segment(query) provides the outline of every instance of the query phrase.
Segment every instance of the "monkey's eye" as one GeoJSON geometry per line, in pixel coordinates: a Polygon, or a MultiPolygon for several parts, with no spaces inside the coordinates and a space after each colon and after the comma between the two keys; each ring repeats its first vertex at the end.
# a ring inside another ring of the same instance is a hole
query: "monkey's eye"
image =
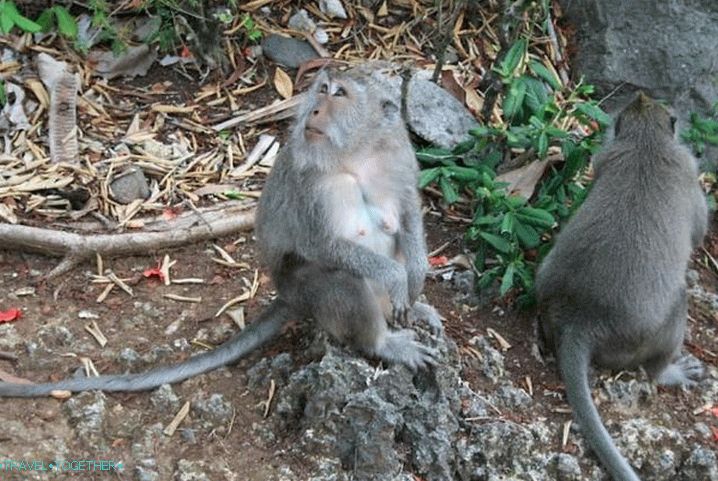
{"type": "Polygon", "coordinates": [[[322,84],[319,90],[319,93],[324,94],[326,94],[328,91],[328,85],[326,84],[322,84]]]}
{"type": "Polygon", "coordinates": [[[334,93],[333,95],[338,97],[342,97],[346,96],[346,92],[344,88],[342,87],[338,87],[334,93]]]}

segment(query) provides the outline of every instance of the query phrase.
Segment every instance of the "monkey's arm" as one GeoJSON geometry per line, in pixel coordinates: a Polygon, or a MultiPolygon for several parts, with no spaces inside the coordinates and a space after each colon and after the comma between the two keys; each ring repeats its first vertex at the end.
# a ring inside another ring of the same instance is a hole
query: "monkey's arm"
{"type": "Polygon", "coordinates": [[[293,313],[289,306],[278,299],[265,309],[257,320],[225,343],[211,351],[194,356],[179,364],[158,367],[147,372],[123,375],[109,375],[65,380],[53,383],[33,384],[19,384],[0,382],[0,397],[35,397],[48,395],[55,391],[67,391],[76,392],[92,390],[132,392],[150,390],[165,384],[175,383],[234,362],[257,349],[279,334],[283,326],[291,317],[293,313]]]}
{"type": "Polygon", "coordinates": [[[413,304],[421,293],[423,289],[426,273],[429,268],[426,249],[420,203],[416,196],[412,202],[406,209],[402,218],[402,227],[398,234],[398,245],[400,250],[406,258],[406,269],[408,285],[408,291],[411,305],[413,304]]]}

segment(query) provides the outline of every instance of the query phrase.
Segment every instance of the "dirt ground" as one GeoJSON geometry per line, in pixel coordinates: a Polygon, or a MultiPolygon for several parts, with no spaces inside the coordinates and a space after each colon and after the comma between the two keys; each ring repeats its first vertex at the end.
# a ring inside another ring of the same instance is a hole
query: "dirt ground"
{"type": "MultiPolygon", "coordinates": [[[[164,286],[159,280],[143,278],[143,270],[155,266],[164,253],[108,260],[105,264],[134,289],[133,297],[115,288],[103,303],[95,301],[105,286],[90,282],[96,267],[87,263],[53,284],[36,284],[38,277],[53,267],[57,260],[14,252],[0,251],[0,309],[21,308],[24,316],[12,325],[20,340],[10,350],[1,338],[2,357],[16,359],[0,361],[2,371],[35,381],[56,380],[70,375],[81,366],[78,356],[91,358],[101,373],[121,372],[127,369],[117,358],[123,348],[132,348],[142,356],[156,346],[177,346],[176,339],[201,339],[204,344],[220,343],[235,328],[228,316],[213,316],[220,306],[246,289],[258,267],[252,233],[216,242],[248,265],[248,269],[233,269],[214,263],[211,242],[166,252],[176,263],[171,272],[174,278],[192,277],[204,279],[204,284],[164,286]],[[83,327],[94,319],[109,341],[103,349],[83,327]],[[200,303],[184,303],[162,297],[168,293],[202,298],[200,303]],[[31,355],[24,345],[37,342],[41,347],[31,355]],[[63,326],[70,332],[66,335],[51,326],[63,326]],[[30,287],[35,287],[32,295],[20,295],[30,287]]],[[[189,442],[176,433],[156,445],[152,456],[169,476],[179,459],[206,461],[221,479],[262,480],[276,474],[279,464],[290,464],[296,473],[304,473],[301,460],[274,456],[293,440],[278,433],[272,450],[257,442],[257,427],[269,422],[263,415],[266,392],[252,392],[247,389],[245,371],[262,356],[288,351],[303,363],[303,335],[310,326],[292,326],[264,352],[256,354],[234,366],[173,386],[182,403],[202,392],[223,394],[232,404],[235,413],[230,425],[217,429],[196,431],[196,442],[189,442]],[[230,471],[236,478],[221,476],[230,471]]],[[[109,479],[134,479],[131,468],[135,463],[132,447],[148,427],[156,423],[166,426],[177,413],[153,407],[148,393],[131,394],[107,394],[107,422],[100,443],[76,438],[63,411],[63,402],[55,399],[0,400],[0,422],[5,428],[0,436],[0,449],[5,459],[56,459],[58,446],[64,445],[65,459],[106,459],[123,462],[125,470],[109,479]]],[[[530,415],[565,421],[571,419],[562,400],[545,394],[563,390],[552,365],[541,365],[532,354],[534,347],[533,313],[496,305],[473,309],[456,301],[456,292],[449,281],[434,279],[427,282],[426,295],[446,318],[446,331],[460,347],[465,347],[471,337],[494,328],[513,346],[506,353],[508,370],[514,383],[528,389],[526,378],[531,380],[535,405],[530,415]]],[[[663,390],[649,401],[650,410],[657,414],[671,412],[675,428],[689,427],[699,420],[718,425],[704,413],[694,414],[700,402],[687,392],[663,390]]],[[[692,310],[690,328],[692,335],[688,348],[706,362],[716,365],[714,332],[718,324],[717,314],[692,310]]],[[[435,216],[426,216],[430,250],[448,242],[445,255],[451,256],[462,251],[460,227],[435,216]]],[[[271,293],[268,280],[259,270],[260,287],[256,297],[245,303],[248,322],[256,316],[271,293]]],[[[471,356],[464,350],[464,374],[476,391],[492,389],[491,383],[471,368],[471,356]]],[[[205,348],[193,344],[189,349],[174,349],[159,358],[161,362],[177,362],[205,348]]],[[[698,266],[703,285],[716,285],[715,273],[698,266]]],[[[714,257],[718,256],[718,236],[714,233],[706,244],[714,257]]],[[[94,474],[83,473],[80,479],[108,479],[106,473],[94,474]]],[[[519,423],[531,420],[508,412],[501,414],[519,423]]],[[[557,432],[554,445],[546,448],[561,450],[561,435],[557,432]]],[[[0,473],[0,479],[28,479],[23,477],[0,473]]],[[[193,425],[193,412],[182,424],[193,425]]],[[[604,412],[605,419],[613,419],[611,412],[604,412]]],[[[141,363],[132,369],[149,367],[141,363]]],[[[564,450],[574,449],[570,441],[564,450]]],[[[12,338],[5,329],[3,338],[12,338]]]]}

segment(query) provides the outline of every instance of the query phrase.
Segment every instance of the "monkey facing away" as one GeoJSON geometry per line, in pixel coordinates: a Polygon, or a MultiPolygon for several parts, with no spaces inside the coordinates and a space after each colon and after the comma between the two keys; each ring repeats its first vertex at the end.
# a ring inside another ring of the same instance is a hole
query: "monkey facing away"
{"type": "Polygon", "coordinates": [[[42,384],[0,383],[0,396],[29,397],[46,395],[56,391],[141,391],[180,381],[238,360],[275,337],[290,318],[312,317],[334,337],[364,354],[416,370],[435,363],[435,351],[417,341],[413,329],[391,329],[387,323],[403,325],[420,318],[436,330],[441,328],[441,319],[432,307],[417,302],[428,266],[418,189],[418,168],[400,110],[380,78],[359,70],[342,73],[321,72],[310,89],[310,95],[300,110],[288,142],[269,175],[258,206],[255,227],[260,259],[269,269],[279,295],[255,322],[219,347],[178,364],[160,367],[143,373],[82,378],[42,384]]]}
{"type": "Polygon", "coordinates": [[[616,481],[639,481],[638,477],[611,439],[592,400],[588,379],[589,363],[616,370],[644,368],[652,378],[662,385],[691,386],[702,375],[703,369],[697,360],[681,355],[687,312],[685,274],[692,249],[700,244],[707,228],[707,204],[698,183],[697,164],[692,155],[675,140],[674,117],[661,105],[641,93],[619,115],[615,125],[615,139],[594,159],[595,181],[585,202],[557,237],[555,245],[539,267],[536,282],[541,334],[548,347],[554,350],[569,402],[589,444],[616,481]]]}

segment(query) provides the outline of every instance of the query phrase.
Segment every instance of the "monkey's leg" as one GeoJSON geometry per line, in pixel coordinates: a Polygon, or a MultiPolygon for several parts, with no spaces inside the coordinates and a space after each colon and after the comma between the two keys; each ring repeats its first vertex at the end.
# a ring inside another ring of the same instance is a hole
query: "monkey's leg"
{"type": "Polygon", "coordinates": [[[687,306],[686,293],[682,290],[667,319],[663,330],[657,334],[658,341],[652,340],[657,346],[658,351],[649,360],[644,363],[644,367],[650,376],[655,379],[658,384],[669,386],[693,386],[703,375],[704,369],[700,361],[691,356],[681,354],[687,315],[687,306]]]}
{"type": "Polygon", "coordinates": [[[409,329],[389,330],[379,299],[375,295],[368,281],[344,271],[315,268],[304,268],[295,291],[307,313],[311,316],[336,339],[371,357],[376,357],[391,363],[401,363],[414,370],[436,363],[436,351],[417,341],[415,332],[409,329]]]}

